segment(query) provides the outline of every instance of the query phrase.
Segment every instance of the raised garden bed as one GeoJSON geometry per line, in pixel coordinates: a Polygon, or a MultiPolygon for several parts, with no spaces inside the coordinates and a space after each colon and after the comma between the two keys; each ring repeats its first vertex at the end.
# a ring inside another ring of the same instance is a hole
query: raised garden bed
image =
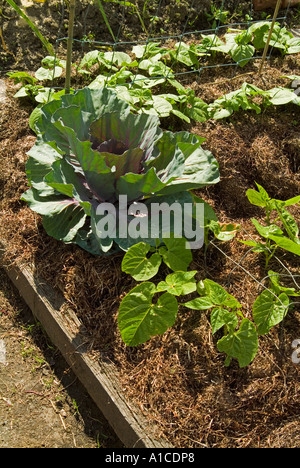
{"type": "MultiPolygon", "coordinates": [[[[176,323],[164,335],[155,337],[139,347],[127,347],[121,339],[117,325],[118,308],[123,297],[137,283],[121,271],[122,255],[95,257],[75,246],[65,245],[46,235],[39,217],[19,199],[27,187],[25,172],[26,152],[34,145],[35,137],[28,127],[28,118],[32,109],[32,104],[15,100],[11,97],[16,90],[10,83],[6,101],[1,104],[1,127],[0,131],[2,162],[0,179],[1,199],[0,206],[1,214],[0,237],[5,245],[3,262],[29,302],[42,321],[39,308],[49,307],[48,290],[54,291],[55,299],[46,315],[49,320],[45,325],[71,362],[87,382],[92,384],[92,392],[95,399],[102,395],[100,404],[108,419],[113,417],[112,425],[127,446],[160,446],[162,440],[176,447],[300,447],[299,388],[300,367],[292,361],[292,343],[300,337],[300,310],[297,301],[283,323],[273,328],[270,334],[260,337],[259,352],[251,365],[241,370],[234,359],[229,367],[224,366],[224,355],[217,350],[218,335],[212,335],[208,312],[180,310],[176,323]],[[122,415],[126,430],[118,429],[115,425],[122,415]],[[156,431],[152,438],[148,433],[148,427],[156,431]],[[133,416],[137,409],[143,416],[133,416]],[[40,297],[37,305],[36,292],[40,297]],[[79,345],[81,353],[75,352],[79,345]]],[[[214,208],[220,220],[243,226],[237,239],[228,243],[213,242],[207,249],[195,252],[192,268],[198,271],[198,279],[211,278],[240,300],[247,317],[251,317],[253,304],[261,290],[261,283],[266,275],[263,255],[251,253],[239,241],[257,237],[251,221],[251,216],[263,222],[264,214],[261,209],[250,205],[245,193],[258,182],[274,197],[284,200],[298,195],[300,187],[299,170],[299,106],[265,107],[258,116],[254,111],[238,112],[225,120],[186,124],[170,118],[164,125],[177,130],[185,129],[207,139],[203,146],[212,152],[220,164],[221,182],[214,187],[198,192],[214,208]]],[[[291,86],[285,75],[300,75],[300,54],[282,58],[277,54],[265,65],[262,75],[258,76],[259,61],[253,61],[235,75],[230,68],[222,67],[206,70],[198,81],[193,74],[185,78],[184,85],[190,86],[194,92],[208,103],[227,93],[241,88],[245,81],[266,90],[276,86],[291,86]]],[[[282,252],[278,261],[273,259],[269,266],[296,279],[299,272],[299,260],[291,255],[282,252]]],[[[299,205],[291,208],[294,219],[299,220],[299,205]]]]}

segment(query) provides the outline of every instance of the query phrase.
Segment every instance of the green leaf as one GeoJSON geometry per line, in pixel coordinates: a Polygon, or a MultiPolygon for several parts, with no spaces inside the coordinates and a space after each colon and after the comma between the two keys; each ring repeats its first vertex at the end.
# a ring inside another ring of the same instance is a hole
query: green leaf
{"type": "Polygon", "coordinates": [[[298,225],[293,217],[284,207],[285,203],[281,202],[275,201],[275,205],[278,213],[286,231],[290,239],[294,242],[298,244],[300,244],[299,235],[299,229],[298,225]]]}
{"type": "Polygon", "coordinates": [[[155,276],[158,272],[162,261],[161,257],[158,253],[154,253],[150,258],[146,258],[151,248],[151,245],[141,242],[137,244],[132,246],[126,253],[122,261],[122,270],[126,273],[131,275],[135,280],[140,281],[145,281],[150,279],[155,276]]]}
{"type": "Polygon", "coordinates": [[[251,189],[248,189],[246,193],[247,197],[251,204],[261,207],[265,207],[267,206],[267,202],[261,193],[255,190],[251,189]]]}
{"type": "Polygon", "coordinates": [[[232,240],[237,234],[240,228],[240,225],[238,225],[231,223],[221,223],[213,221],[211,221],[209,225],[209,229],[213,232],[216,238],[221,241],[226,242],[232,240]]]}
{"type": "Polygon", "coordinates": [[[274,105],[283,105],[287,104],[291,102],[295,99],[295,94],[293,90],[285,88],[277,87],[276,87],[266,93],[269,97],[270,98],[270,102],[274,105]]]}
{"type": "Polygon", "coordinates": [[[277,297],[275,294],[268,290],[264,290],[256,300],[253,306],[253,317],[256,324],[258,328],[258,332],[260,335],[267,334],[271,328],[281,322],[284,318],[288,310],[290,303],[288,296],[284,292],[277,297]]]}
{"type": "Polygon", "coordinates": [[[38,121],[41,116],[41,109],[40,105],[34,109],[30,115],[29,120],[29,126],[33,132],[37,133],[36,125],[35,127],[37,121],[38,121]]]}
{"type": "Polygon", "coordinates": [[[266,43],[265,36],[269,31],[270,27],[270,23],[268,22],[263,21],[261,22],[255,23],[249,27],[249,32],[253,34],[253,38],[252,42],[255,48],[259,50],[264,48],[266,43]]]}
{"type": "Polygon", "coordinates": [[[185,238],[163,238],[166,247],[160,247],[159,252],[162,257],[164,262],[171,270],[176,271],[186,271],[188,267],[192,261],[192,255],[191,250],[186,247],[186,242],[187,242],[185,238]]]}
{"type": "Polygon", "coordinates": [[[283,292],[288,296],[296,297],[300,296],[300,291],[298,294],[295,289],[296,288],[289,288],[281,286],[279,281],[280,277],[280,274],[271,270],[267,272],[272,285],[272,290],[274,290],[275,294],[278,295],[282,292],[283,292]]]}
{"type": "Polygon", "coordinates": [[[214,307],[214,303],[212,302],[210,298],[205,296],[206,297],[202,297],[196,298],[192,300],[182,304],[183,306],[193,310],[208,310],[214,307]]]}
{"type": "Polygon", "coordinates": [[[56,151],[51,145],[44,143],[38,140],[35,145],[31,148],[29,152],[27,153],[29,157],[26,163],[26,173],[29,183],[35,188],[41,187],[45,188],[44,177],[51,171],[53,163],[62,158],[61,154],[56,151]]]}
{"type": "Polygon", "coordinates": [[[131,63],[131,59],[129,55],[126,53],[122,52],[118,52],[114,51],[115,52],[105,52],[104,55],[105,60],[106,60],[110,63],[112,63],[119,67],[121,67],[125,65],[127,66],[131,63]]]}
{"type": "Polygon", "coordinates": [[[63,71],[63,68],[59,66],[56,66],[52,69],[41,67],[35,72],[35,76],[39,81],[50,80],[57,78],[61,76],[63,71]]]}
{"type": "Polygon", "coordinates": [[[205,279],[203,282],[207,296],[208,296],[214,305],[219,305],[224,306],[230,308],[240,308],[241,304],[221,286],[215,282],[209,279],[205,279]]]}
{"type": "Polygon", "coordinates": [[[33,85],[36,83],[37,79],[26,72],[8,72],[7,75],[12,79],[13,79],[15,84],[21,83],[24,84],[28,83],[32,85],[33,85]]]}
{"type": "Polygon", "coordinates": [[[145,282],[132,289],[122,301],[120,305],[118,317],[118,324],[123,341],[129,346],[136,346],[147,341],[153,336],[158,334],[162,334],[170,327],[174,325],[177,316],[178,308],[178,304],[176,298],[169,293],[165,293],[159,297],[156,303],[152,303],[156,290],[156,286],[150,282],[145,282]]]}
{"type": "Polygon", "coordinates": [[[174,273],[167,276],[165,281],[160,282],[157,286],[157,291],[159,292],[166,291],[175,296],[186,295],[196,291],[196,281],[194,277],[197,271],[182,272],[181,271],[174,273]]]}
{"type": "Polygon", "coordinates": [[[274,235],[269,234],[268,238],[272,240],[280,247],[296,255],[300,256],[300,244],[294,242],[290,239],[284,236],[274,235]]]}
{"type": "Polygon", "coordinates": [[[222,307],[217,307],[212,310],[211,315],[211,319],[212,333],[214,334],[225,325],[227,325],[234,331],[236,328],[238,324],[238,319],[235,313],[231,312],[226,309],[222,307]]]}
{"type": "Polygon", "coordinates": [[[288,40],[287,43],[288,48],[286,53],[289,54],[296,54],[300,52],[300,38],[296,38],[296,37],[288,40]]]}
{"type": "Polygon", "coordinates": [[[143,174],[128,173],[122,176],[117,180],[116,185],[115,191],[117,195],[127,195],[129,202],[159,191],[164,188],[165,185],[160,179],[157,175],[155,169],[151,168],[149,171],[143,174]]]}
{"type": "Polygon", "coordinates": [[[40,197],[37,190],[30,188],[23,194],[22,199],[27,202],[32,210],[42,215],[43,215],[43,225],[47,233],[56,239],[66,242],[71,242],[75,237],[79,229],[84,225],[86,217],[84,210],[79,204],[72,199],[61,196],[60,198],[56,196],[40,197]]]}
{"type": "Polygon", "coordinates": [[[295,205],[300,203],[300,195],[295,197],[294,197],[285,201],[284,204],[285,207],[295,205]]]}
{"type": "Polygon", "coordinates": [[[249,44],[243,45],[245,44],[240,44],[242,45],[237,45],[233,48],[231,49],[230,54],[232,58],[239,66],[244,67],[250,60],[253,56],[255,52],[255,48],[251,45],[249,44]]]}
{"type": "Polygon", "coordinates": [[[257,230],[261,236],[266,238],[271,239],[274,235],[278,236],[282,236],[283,234],[283,232],[277,225],[273,224],[266,226],[261,225],[256,219],[252,218],[252,221],[257,230]]]}
{"type": "Polygon", "coordinates": [[[266,245],[260,242],[250,241],[238,241],[245,245],[252,247],[253,247],[252,251],[254,252],[261,253],[265,252],[266,253],[270,253],[270,252],[266,245]]]}
{"type": "Polygon", "coordinates": [[[232,357],[238,359],[239,364],[240,368],[246,367],[252,362],[256,355],[258,350],[258,337],[257,332],[255,326],[249,319],[246,318],[242,320],[239,330],[236,332],[228,334],[218,341],[217,346],[219,351],[227,353],[227,364],[232,357]]]}

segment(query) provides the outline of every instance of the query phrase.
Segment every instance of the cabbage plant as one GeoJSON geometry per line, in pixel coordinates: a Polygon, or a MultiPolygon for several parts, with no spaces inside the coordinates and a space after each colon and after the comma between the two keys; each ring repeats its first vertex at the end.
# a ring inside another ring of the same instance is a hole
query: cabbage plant
{"type": "Polygon", "coordinates": [[[119,249],[126,250],[131,246],[145,239],[142,232],[139,238],[121,235],[119,226],[105,238],[98,225],[104,216],[119,217],[123,216],[123,222],[128,223],[139,218],[140,213],[132,208],[141,201],[148,207],[153,203],[192,203],[193,199],[189,191],[219,182],[219,172],[217,162],[212,154],[201,147],[202,139],[187,132],[172,133],[161,129],[157,115],[131,113],[129,104],[117,97],[115,92],[107,88],[95,89],[84,88],[73,94],[65,95],[44,105],[34,127],[38,138],[28,154],[29,158],[25,167],[30,188],[21,196],[33,210],[43,216],[43,227],[49,235],[66,243],[74,243],[94,254],[112,253],[119,249]],[[126,200],[128,211],[124,217],[124,206],[120,209],[120,199],[126,200]]]}

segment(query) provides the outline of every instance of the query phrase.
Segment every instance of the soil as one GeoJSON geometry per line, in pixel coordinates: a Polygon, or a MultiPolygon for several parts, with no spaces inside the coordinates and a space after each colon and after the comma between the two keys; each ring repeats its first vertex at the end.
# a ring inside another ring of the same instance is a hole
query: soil
{"type": "MultiPolygon", "coordinates": [[[[105,355],[115,363],[119,370],[121,383],[128,399],[139,407],[156,426],[159,434],[166,437],[175,447],[189,448],[300,447],[300,366],[292,362],[292,342],[300,337],[300,310],[298,302],[281,325],[273,328],[270,334],[261,337],[258,355],[250,366],[241,370],[234,360],[229,367],[224,367],[224,356],[217,351],[216,343],[220,336],[211,334],[209,314],[192,311],[180,311],[175,326],[163,335],[135,348],[126,347],[119,336],[116,320],[120,300],[136,283],[120,270],[122,256],[94,257],[74,246],[62,244],[46,235],[40,218],[19,200],[27,185],[25,170],[26,154],[35,142],[35,136],[28,127],[28,118],[33,108],[30,102],[13,99],[16,87],[6,79],[7,94],[5,103],[0,103],[1,117],[0,139],[2,163],[0,172],[1,214],[0,236],[9,241],[5,262],[30,263],[41,277],[62,293],[90,334],[91,353],[95,359],[105,355]]],[[[255,236],[251,216],[263,220],[263,211],[250,205],[245,194],[257,181],[276,199],[286,199],[300,194],[300,107],[290,106],[268,108],[260,115],[250,112],[238,112],[228,119],[187,125],[172,119],[162,122],[163,128],[184,129],[207,138],[203,146],[212,152],[220,163],[221,182],[214,187],[200,191],[199,195],[212,205],[221,221],[242,225],[238,240],[248,240],[255,236]]],[[[195,253],[192,268],[198,270],[199,278],[209,277],[222,285],[241,302],[246,315],[250,317],[253,303],[261,289],[258,283],[266,276],[263,256],[247,252],[247,248],[237,241],[223,244],[213,241],[205,255],[202,250],[195,253]]],[[[258,77],[259,60],[252,61],[241,71],[234,67],[218,67],[204,71],[198,79],[192,74],[183,81],[207,102],[240,87],[244,80],[266,90],[278,85],[288,86],[289,81],[283,75],[300,75],[300,54],[283,58],[274,54],[258,77]]],[[[56,419],[44,434],[50,434],[43,443],[56,446],[55,434],[60,428],[71,445],[76,429],[68,433],[63,426],[72,427],[74,422],[66,423],[55,402],[56,394],[60,395],[59,386],[53,383],[49,392],[41,381],[44,367],[50,374],[51,364],[38,367],[37,378],[30,382],[25,378],[16,395],[11,392],[17,381],[7,375],[5,386],[0,379],[1,398],[0,407],[5,409],[9,428],[16,419],[29,423],[22,403],[32,404],[35,400],[44,405],[40,415],[52,413],[56,419]],[[14,418],[7,417],[15,410],[14,418]]],[[[2,32],[7,49],[0,55],[3,72],[15,69],[35,72],[44,53],[37,43],[27,42],[31,32],[27,30],[21,39],[14,20],[4,20],[2,32]]],[[[50,9],[49,21],[41,24],[42,32],[53,39],[66,20],[50,0],[44,6],[50,9]]],[[[282,251],[270,265],[270,269],[295,276],[299,273],[299,260],[282,251]]],[[[82,2],[75,33],[79,37],[92,34],[98,39],[100,34],[89,18],[93,11],[84,7],[82,2]]],[[[29,348],[31,335],[15,321],[10,349],[22,354],[22,339],[25,343],[25,351],[29,348]]],[[[187,22],[182,9],[187,2],[163,1],[167,12],[183,19],[175,28],[181,29],[187,22]]],[[[234,20],[239,19],[250,2],[228,2],[234,20]]],[[[127,14],[121,38],[140,28],[140,23],[127,14]]],[[[8,313],[1,314],[0,321],[1,338],[7,339],[11,324],[8,313]]],[[[206,14],[199,12],[193,28],[207,28],[206,14]]],[[[173,26],[163,16],[155,25],[171,31],[173,26]]],[[[299,221],[300,208],[291,208],[294,218],[299,221]]],[[[68,395],[63,397],[63,410],[71,400],[68,395]]],[[[40,425],[37,431],[25,444],[40,436],[40,425]]],[[[15,15],[5,6],[3,13],[8,17],[15,15]]],[[[36,14],[41,5],[34,4],[30,6],[36,14]]],[[[297,9],[288,23],[294,26],[297,9]]],[[[114,4],[116,21],[121,12],[114,4]]],[[[4,433],[4,446],[11,443],[4,433]]],[[[31,354],[30,366],[36,362],[31,354]]],[[[148,17],[147,27],[152,25],[148,17]]]]}
{"type": "Polygon", "coordinates": [[[122,447],[122,445],[110,428],[100,412],[60,354],[53,346],[39,323],[35,321],[30,311],[20,298],[18,293],[9,281],[5,273],[1,268],[0,273],[0,337],[3,350],[0,361],[0,448],[99,448],[122,447]]]}

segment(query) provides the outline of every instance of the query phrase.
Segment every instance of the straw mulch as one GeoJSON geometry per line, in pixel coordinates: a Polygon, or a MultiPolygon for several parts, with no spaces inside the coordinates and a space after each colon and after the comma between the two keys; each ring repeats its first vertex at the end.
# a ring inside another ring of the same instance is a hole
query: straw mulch
{"type": "MultiPolygon", "coordinates": [[[[127,348],[120,338],[116,321],[120,300],[136,283],[120,270],[122,255],[95,258],[76,247],[59,243],[45,234],[40,217],[30,211],[19,199],[26,188],[25,164],[26,154],[36,139],[28,128],[28,117],[31,107],[10,98],[1,108],[0,146],[1,150],[0,187],[1,196],[0,207],[1,218],[0,237],[9,243],[4,261],[30,264],[37,274],[60,292],[79,317],[88,333],[91,354],[96,359],[103,357],[112,360],[118,368],[123,389],[130,402],[139,406],[147,417],[156,425],[157,431],[177,447],[300,447],[300,367],[292,363],[292,342],[300,337],[300,308],[298,303],[281,325],[274,328],[269,335],[261,337],[258,355],[249,367],[240,370],[235,361],[227,369],[224,365],[224,356],[217,351],[216,343],[221,335],[212,336],[209,321],[209,313],[180,310],[175,326],[163,335],[135,348],[127,348]]],[[[221,220],[241,224],[242,228],[238,238],[245,239],[255,235],[250,218],[254,216],[263,220],[263,212],[249,205],[245,193],[257,180],[273,197],[285,199],[300,194],[299,155],[300,108],[291,106],[277,109],[271,108],[258,115],[251,113],[238,113],[226,121],[208,122],[191,127],[190,131],[206,137],[205,147],[212,151],[220,163],[221,183],[198,194],[211,203],[221,220]]],[[[251,317],[252,304],[261,290],[256,280],[260,281],[265,277],[264,260],[259,254],[246,254],[248,249],[237,241],[224,244],[215,243],[210,246],[205,257],[203,251],[195,252],[192,268],[198,270],[198,279],[208,277],[221,284],[242,303],[244,315],[251,317]]],[[[300,73],[300,56],[268,64],[261,79],[254,76],[255,65],[248,65],[252,75],[230,81],[226,75],[204,76],[201,83],[194,82],[193,87],[207,101],[240,86],[241,82],[249,78],[258,86],[269,88],[285,81],[281,76],[290,73],[300,73]]],[[[279,272],[288,270],[294,275],[299,274],[299,261],[292,256],[284,253],[279,255],[282,265],[275,260],[269,267],[279,272]]],[[[293,214],[299,220],[299,209],[294,209],[293,214]]]]}

